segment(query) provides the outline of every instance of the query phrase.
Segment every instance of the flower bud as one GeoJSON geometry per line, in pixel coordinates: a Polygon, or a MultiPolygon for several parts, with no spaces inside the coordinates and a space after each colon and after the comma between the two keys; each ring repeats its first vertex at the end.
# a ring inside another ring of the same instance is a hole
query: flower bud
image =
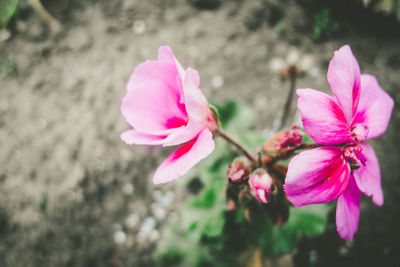
{"type": "Polygon", "coordinates": [[[236,210],[237,208],[235,202],[233,200],[229,200],[227,205],[227,209],[230,211],[236,210]]]}
{"type": "Polygon", "coordinates": [[[286,153],[295,149],[302,144],[302,137],[304,134],[298,126],[294,125],[290,131],[283,131],[278,133],[273,137],[269,140],[263,144],[262,149],[263,153],[274,156],[286,153]]]}
{"type": "Polygon", "coordinates": [[[239,158],[235,158],[233,162],[229,165],[228,170],[228,177],[230,181],[234,182],[238,182],[242,180],[247,178],[249,176],[251,169],[251,165],[248,159],[244,157],[237,157],[239,158]]]}
{"type": "Polygon", "coordinates": [[[249,181],[250,193],[258,200],[267,203],[270,195],[272,191],[273,181],[272,177],[263,169],[259,168],[254,171],[250,176],[249,181]]]}

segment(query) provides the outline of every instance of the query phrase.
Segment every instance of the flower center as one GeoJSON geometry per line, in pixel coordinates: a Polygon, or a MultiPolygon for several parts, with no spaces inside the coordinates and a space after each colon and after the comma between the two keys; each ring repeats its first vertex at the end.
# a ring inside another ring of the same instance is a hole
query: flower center
{"type": "Polygon", "coordinates": [[[369,131],[368,127],[364,124],[360,123],[356,124],[355,124],[353,128],[351,130],[355,143],[359,143],[359,142],[364,140],[367,138],[369,131]]]}
{"type": "Polygon", "coordinates": [[[343,156],[350,164],[351,170],[354,170],[359,168],[364,165],[366,161],[359,152],[361,152],[362,149],[360,145],[358,144],[354,145],[346,146],[343,151],[343,156]]]}

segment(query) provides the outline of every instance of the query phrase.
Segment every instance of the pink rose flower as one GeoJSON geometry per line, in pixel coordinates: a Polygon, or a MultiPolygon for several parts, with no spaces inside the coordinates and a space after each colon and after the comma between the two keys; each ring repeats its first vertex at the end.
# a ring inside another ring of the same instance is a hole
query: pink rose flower
{"type": "Polygon", "coordinates": [[[259,168],[254,171],[250,176],[248,183],[249,183],[250,192],[256,199],[265,203],[267,203],[272,190],[273,182],[273,180],[271,176],[263,169],[259,168]]]}
{"type": "Polygon", "coordinates": [[[290,201],[297,207],[305,205],[329,202],[338,199],[337,203],[336,216],[337,231],[343,239],[351,240],[358,227],[360,204],[360,192],[372,197],[372,202],[380,207],[383,203],[383,196],[379,166],[377,158],[372,147],[364,143],[365,140],[376,138],[384,133],[388,124],[393,106],[393,100],[386,92],[381,89],[375,77],[367,74],[361,74],[358,64],[349,46],[347,45],[336,51],[329,65],[327,77],[334,97],[325,94],[311,89],[298,89],[298,106],[302,114],[302,119],[305,130],[315,142],[323,146],[301,153],[293,158],[289,164],[284,189],[290,201]]]}
{"type": "Polygon", "coordinates": [[[153,180],[154,184],[166,183],[178,178],[186,173],[195,165],[210,154],[215,148],[212,132],[218,128],[218,124],[214,118],[205,97],[199,88],[200,78],[196,70],[189,68],[184,70],[168,46],[162,46],[159,50],[157,61],[148,60],[136,67],[127,85],[127,92],[121,104],[121,112],[132,128],[121,134],[121,139],[128,144],[173,146],[180,145],[156,170],[153,180]]]}

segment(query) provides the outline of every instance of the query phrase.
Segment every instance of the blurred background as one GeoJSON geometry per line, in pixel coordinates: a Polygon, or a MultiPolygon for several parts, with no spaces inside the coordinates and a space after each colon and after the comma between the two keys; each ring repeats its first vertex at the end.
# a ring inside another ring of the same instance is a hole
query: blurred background
{"type": "MultiPolygon", "coordinates": [[[[156,59],[159,45],[169,45],[184,67],[191,66],[200,72],[202,89],[210,101],[220,103],[232,99],[242,101],[253,107],[256,114],[256,129],[268,137],[282,113],[290,85],[275,72],[283,64],[297,62],[304,65],[305,74],[297,82],[296,88],[308,87],[329,92],[326,76],[327,68],[334,51],[345,44],[350,44],[363,72],[375,75],[381,86],[396,100],[391,122],[385,135],[372,143],[380,160],[385,203],[383,207],[375,207],[368,197],[362,196],[359,230],[353,242],[344,242],[336,233],[333,211],[325,235],[315,238],[303,238],[286,266],[399,266],[400,231],[398,222],[400,218],[400,157],[399,153],[400,131],[400,44],[399,1],[317,0],[96,0],[72,0],[42,1],[43,5],[60,24],[51,19],[39,8],[26,1],[20,1],[12,13],[3,11],[10,0],[1,0],[0,61],[0,266],[154,266],[153,252],[162,235],[162,227],[176,216],[191,190],[183,188],[176,189],[175,183],[159,186],[151,184],[153,172],[169,151],[157,147],[129,146],[120,141],[119,134],[128,127],[119,110],[127,81],[135,66],[147,59],[156,59]]],[[[289,124],[299,119],[293,104],[289,124]]]]}

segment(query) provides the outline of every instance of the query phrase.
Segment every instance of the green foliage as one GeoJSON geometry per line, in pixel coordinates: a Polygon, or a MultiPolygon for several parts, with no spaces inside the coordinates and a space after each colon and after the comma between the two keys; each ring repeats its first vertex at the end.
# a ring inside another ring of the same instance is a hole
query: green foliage
{"type": "Polygon", "coordinates": [[[38,207],[41,212],[44,213],[46,212],[47,208],[47,197],[43,195],[40,199],[38,203],[38,207]]]}
{"type": "Polygon", "coordinates": [[[338,22],[333,20],[331,16],[330,9],[328,8],[324,8],[319,12],[314,15],[314,23],[312,35],[312,39],[315,41],[318,41],[322,39],[327,37],[327,35],[337,32],[339,30],[340,26],[338,22]]]}
{"type": "Polygon", "coordinates": [[[15,70],[15,67],[14,63],[10,58],[6,57],[5,59],[0,62],[0,77],[4,77],[11,73],[15,70]]]}
{"type": "Polygon", "coordinates": [[[255,150],[259,148],[262,144],[264,140],[261,134],[257,132],[251,130],[254,126],[255,122],[254,115],[252,109],[248,106],[231,100],[222,105],[216,105],[218,111],[221,127],[235,137],[239,137],[241,142],[245,145],[250,149],[255,150]]]}
{"type": "Polygon", "coordinates": [[[18,0],[1,0],[0,3],[0,28],[2,28],[6,27],[9,22],[14,15],[16,14],[18,5],[18,0]]]}
{"type": "Polygon", "coordinates": [[[326,205],[313,205],[299,208],[291,207],[289,220],[281,226],[277,226],[273,227],[272,232],[265,236],[266,240],[261,244],[266,254],[273,257],[277,257],[293,251],[297,245],[298,237],[302,236],[313,237],[324,233],[327,222],[327,217],[329,209],[326,205]]]}
{"type": "MultiPolygon", "coordinates": [[[[291,212],[287,223],[280,226],[273,225],[266,212],[253,213],[251,222],[245,219],[244,210],[239,208],[233,211],[228,211],[225,196],[225,189],[227,167],[237,154],[222,140],[217,139],[216,149],[213,153],[190,172],[190,176],[182,179],[188,183],[191,179],[198,178],[203,185],[202,190],[185,204],[178,218],[163,229],[163,233],[154,256],[160,266],[237,266],[242,264],[239,259],[240,255],[247,250],[257,247],[262,249],[263,253],[271,257],[278,257],[283,254],[292,252],[296,247],[299,236],[314,236],[320,234],[325,230],[327,209],[322,206],[310,206],[302,208],[290,208],[291,212]]],[[[262,138],[251,131],[254,121],[253,114],[247,106],[231,101],[217,107],[221,126],[244,142],[249,146],[260,147],[263,142],[262,138]]]]}
{"type": "MultiPolygon", "coordinates": [[[[305,144],[311,144],[315,143],[313,139],[307,134],[306,134],[302,136],[302,143],[305,144]]],[[[304,132],[304,129],[303,130],[304,132]]]]}

